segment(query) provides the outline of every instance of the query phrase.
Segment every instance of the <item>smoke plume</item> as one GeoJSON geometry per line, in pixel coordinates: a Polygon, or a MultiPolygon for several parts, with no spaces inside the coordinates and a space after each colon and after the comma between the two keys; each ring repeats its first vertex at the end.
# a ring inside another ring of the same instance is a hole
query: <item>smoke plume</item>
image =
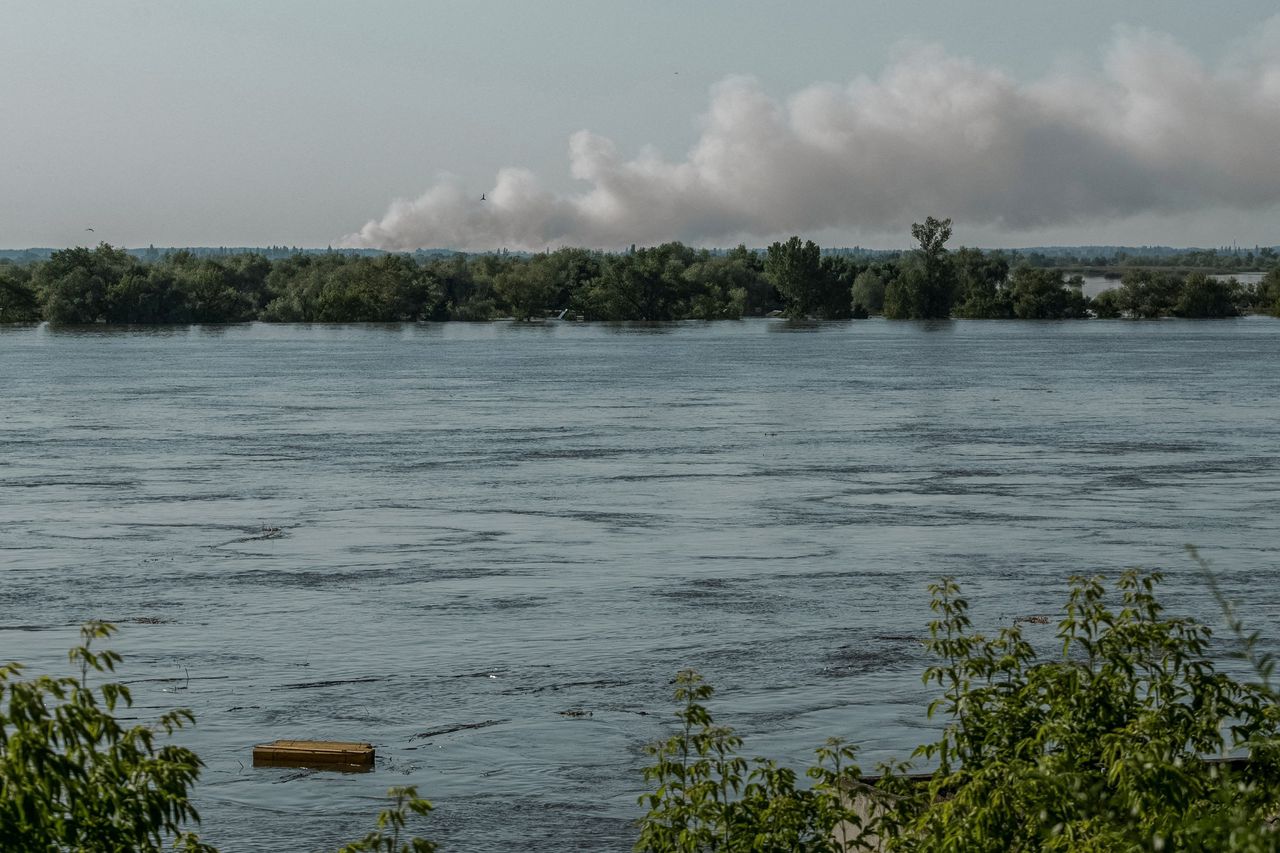
{"type": "Polygon", "coordinates": [[[862,234],[899,230],[928,214],[1014,231],[1139,214],[1177,213],[1211,206],[1250,211],[1280,203],[1280,15],[1217,68],[1209,68],[1169,38],[1143,31],[1120,31],[1097,71],[1061,73],[1023,84],[992,68],[927,47],[906,52],[878,77],[807,87],[782,102],[765,94],[752,78],[732,77],[714,86],[700,136],[683,160],[672,162],[650,152],[628,158],[612,140],[583,129],[569,138],[569,171],[586,186],[578,193],[553,193],[528,169],[500,169],[485,201],[446,178],[415,199],[394,201],[385,215],[345,238],[346,245],[403,250],[421,247],[538,249],[558,245],[608,247],[679,239],[693,244],[839,228],[862,234]]]}

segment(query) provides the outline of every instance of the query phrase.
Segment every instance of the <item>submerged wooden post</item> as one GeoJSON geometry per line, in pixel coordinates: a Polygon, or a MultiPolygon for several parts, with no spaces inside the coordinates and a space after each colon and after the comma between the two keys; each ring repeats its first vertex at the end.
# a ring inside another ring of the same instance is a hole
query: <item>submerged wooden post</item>
{"type": "Polygon", "coordinates": [[[253,766],[258,767],[298,767],[352,771],[367,771],[373,768],[375,756],[374,746],[370,743],[298,740],[277,740],[270,743],[256,745],[253,749],[253,766]]]}

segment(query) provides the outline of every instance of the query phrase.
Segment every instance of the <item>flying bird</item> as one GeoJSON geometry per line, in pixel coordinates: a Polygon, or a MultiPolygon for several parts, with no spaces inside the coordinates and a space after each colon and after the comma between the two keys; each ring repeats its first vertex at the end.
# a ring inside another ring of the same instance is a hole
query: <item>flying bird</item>
{"type": "Polygon", "coordinates": [[[482,193],[481,199],[479,200],[484,201],[486,200],[485,193],[482,193]]]}
{"type": "Polygon", "coordinates": [[[91,228],[86,228],[85,231],[88,232],[94,232],[95,229],[91,228]]]}

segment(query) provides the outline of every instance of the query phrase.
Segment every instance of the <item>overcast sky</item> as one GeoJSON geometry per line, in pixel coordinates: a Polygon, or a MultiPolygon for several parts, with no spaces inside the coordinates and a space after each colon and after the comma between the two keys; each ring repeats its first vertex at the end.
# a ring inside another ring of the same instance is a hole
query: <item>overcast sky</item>
{"type": "Polygon", "coordinates": [[[930,214],[955,218],[957,241],[984,246],[1059,243],[1214,245],[1280,243],[1280,23],[1274,0],[1039,3],[1022,0],[857,2],[484,0],[113,1],[7,0],[0,7],[0,247],[63,246],[98,240],[127,245],[370,245],[390,247],[518,248],[576,244],[610,248],[675,238],[702,245],[754,244],[796,231],[828,245],[905,246],[909,223],[930,214]]]}

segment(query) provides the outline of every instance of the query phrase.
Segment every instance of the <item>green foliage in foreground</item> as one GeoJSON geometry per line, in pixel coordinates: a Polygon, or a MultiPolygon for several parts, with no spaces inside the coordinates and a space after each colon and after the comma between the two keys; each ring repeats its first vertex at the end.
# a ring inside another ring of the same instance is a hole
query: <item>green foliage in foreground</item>
{"type": "Polygon", "coordinates": [[[0,847],[7,849],[56,850],[159,850],[170,837],[186,850],[206,850],[194,834],[182,832],[182,824],[201,820],[187,798],[188,789],[200,774],[201,761],[190,749],[156,744],[156,734],[170,735],[193,719],[185,707],[164,714],[154,726],[123,727],[115,716],[116,708],[132,706],[128,688],[122,684],[89,685],[90,672],[114,672],[120,654],[92,649],[93,640],[109,637],[116,629],[104,622],[91,622],[81,629],[82,644],[68,653],[81,672],[80,678],[43,676],[27,681],[17,679],[22,669],[18,662],[0,667],[0,821],[0,847]]]}
{"type": "MultiPolygon", "coordinates": [[[[188,709],[176,709],[161,716],[154,725],[123,726],[115,713],[133,705],[128,686],[108,681],[91,687],[98,676],[113,672],[122,658],[116,651],[95,651],[93,642],[111,636],[117,629],[107,622],[90,622],[81,629],[83,643],[69,651],[69,659],[81,670],[78,677],[20,679],[24,667],[14,662],[0,667],[0,850],[132,853],[173,848],[194,853],[217,853],[187,827],[199,823],[199,815],[189,798],[203,764],[193,751],[174,745],[156,743],[161,735],[168,737],[195,720],[188,709]]],[[[391,789],[392,806],[377,817],[377,829],[340,852],[431,853],[436,845],[419,838],[400,840],[409,814],[425,815],[432,806],[411,787],[391,789]]]]}
{"type": "Polygon", "coordinates": [[[93,621],[82,629],[83,644],[71,650],[68,657],[80,668],[80,678],[42,676],[30,681],[18,680],[22,667],[14,662],[0,668],[0,830],[2,849],[138,851],[160,850],[170,838],[184,850],[210,850],[192,833],[182,831],[182,825],[200,820],[188,797],[188,790],[198,776],[201,762],[193,752],[173,745],[157,746],[157,734],[169,735],[194,719],[186,708],[162,714],[155,726],[123,727],[114,714],[118,707],[128,708],[133,703],[127,686],[111,682],[91,688],[88,673],[112,672],[121,658],[115,651],[94,651],[92,641],[111,636],[114,627],[93,621]]]}
{"type": "Polygon", "coordinates": [[[854,748],[834,739],[817,751],[818,762],[805,773],[816,782],[811,788],[800,787],[795,771],[760,757],[749,763],[736,753],[742,741],[730,728],[715,725],[704,703],[713,691],[695,671],[683,671],[677,676],[675,693],[680,732],[647,750],[655,762],[644,770],[645,780],[658,783],[654,791],[639,798],[650,809],[642,821],[637,851],[826,851],[843,850],[857,839],[859,818],[839,792],[857,781],[859,770],[853,763],[854,748]]]}
{"type": "Polygon", "coordinates": [[[949,720],[939,741],[918,748],[917,755],[939,765],[929,784],[922,786],[891,778],[883,787],[897,796],[881,823],[895,850],[1271,850],[1277,842],[1267,822],[1279,799],[1280,715],[1274,697],[1265,686],[1240,682],[1216,670],[1209,654],[1210,628],[1186,618],[1165,616],[1154,592],[1161,575],[1129,571],[1117,583],[1118,602],[1108,602],[1100,579],[1075,577],[1056,634],[1061,653],[1050,658],[1039,657],[1016,624],[989,636],[973,631],[959,589],[949,579],[932,587],[934,619],[926,647],[940,661],[924,674],[943,693],[929,708],[949,720]],[[1205,761],[1203,757],[1247,750],[1253,761],[1243,771],[1205,761]]]}
{"type": "Polygon", "coordinates": [[[437,848],[436,843],[417,837],[401,840],[401,834],[405,831],[408,817],[410,813],[425,817],[432,809],[431,802],[418,797],[415,785],[391,788],[387,794],[394,802],[391,808],[384,810],[378,815],[376,823],[377,828],[358,841],[345,846],[338,853],[433,853],[437,848]]]}
{"type": "MultiPolygon", "coordinates": [[[[1280,802],[1280,710],[1268,682],[1273,663],[1256,655],[1252,660],[1264,683],[1244,683],[1217,671],[1209,655],[1210,629],[1191,619],[1165,616],[1154,592],[1161,575],[1130,571],[1119,580],[1112,603],[1098,578],[1075,578],[1057,630],[1058,655],[1039,656],[1016,624],[988,635],[972,630],[966,601],[949,578],[931,587],[935,617],[925,646],[938,661],[923,677],[942,692],[928,710],[947,719],[941,738],[914,751],[936,771],[925,782],[906,776],[907,764],[884,766],[874,785],[858,784],[852,748],[838,743],[820,752],[813,788],[797,790],[794,775],[761,758],[749,763],[736,754],[741,739],[715,722],[702,704],[711,691],[694,673],[683,673],[677,684],[679,733],[652,751],[657,761],[645,774],[658,785],[640,801],[648,806],[637,851],[841,850],[968,851],[1119,851],[1152,850],[1274,851],[1280,841],[1270,822],[1280,802]],[[1246,750],[1252,759],[1243,770],[1204,759],[1246,750]]],[[[1256,649],[1257,635],[1243,639],[1246,652],[1256,649]]]]}

